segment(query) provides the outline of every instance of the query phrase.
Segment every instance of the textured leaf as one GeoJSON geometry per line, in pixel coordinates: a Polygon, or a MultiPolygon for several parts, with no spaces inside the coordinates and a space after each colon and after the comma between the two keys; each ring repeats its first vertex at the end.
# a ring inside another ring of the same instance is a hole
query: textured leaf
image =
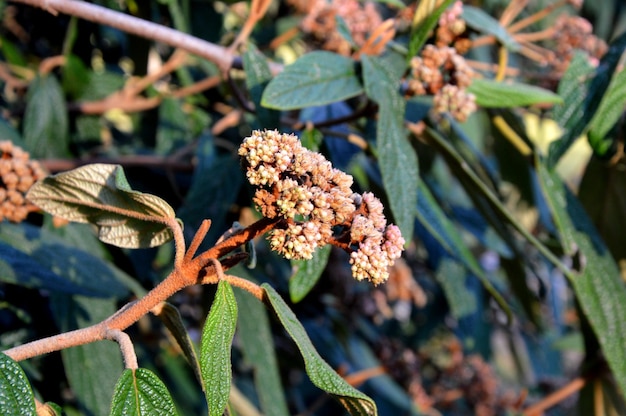
{"type": "Polygon", "coordinates": [[[68,117],[65,100],[59,83],[53,75],[45,75],[36,77],[29,87],[28,98],[23,121],[23,135],[26,147],[33,158],[44,158],[65,157],[69,155],[68,117]]]}
{"type": "Polygon", "coordinates": [[[444,291],[452,316],[459,319],[472,314],[477,310],[477,302],[475,294],[470,291],[465,285],[467,270],[463,265],[456,261],[449,258],[444,258],[437,269],[436,276],[444,291]]]}
{"type": "Polygon", "coordinates": [[[405,102],[398,92],[399,84],[399,78],[376,57],[363,56],[362,60],[366,94],[378,103],[380,108],[379,119],[376,129],[378,158],[382,177],[395,221],[407,241],[413,234],[419,178],[418,160],[414,150],[408,141],[404,126],[405,102]]]}
{"type": "Polygon", "coordinates": [[[463,5],[463,10],[462,17],[466,22],[469,27],[483,33],[495,36],[508,50],[515,52],[521,48],[519,44],[498,21],[484,11],[476,7],[467,5],[463,5]]]}
{"type": "Polygon", "coordinates": [[[407,63],[419,52],[431,35],[432,30],[435,28],[442,13],[449,7],[453,0],[445,0],[428,16],[418,25],[412,29],[408,46],[407,59],[407,63]]]}
{"type": "MultiPolygon", "coordinates": [[[[263,414],[277,416],[287,416],[289,413],[284,394],[284,389],[281,382],[276,356],[276,352],[267,311],[263,304],[247,292],[240,290],[234,290],[239,308],[238,335],[241,339],[241,348],[246,360],[253,369],[254,375],[254,382],[263,414]]],[[[247,277],[237,272],[242,269],[237,270],[231,268],[232,272],[243,277],[247,277]]]]}
{"type": "Polygon", "coordinates": [[[514,83],[508,82],[504,83],[486,79],[476,79],[472,83],[466,90],[476,96],[476,103],[480,106],[488,108],[507,108],[531,105],[535,104],[556,103],[564,102],[560,96],[548,90],[538,87],[526,84],[514,83]]]}
{"type": "Polygon", "coordinates": [[[573,288],[579,303],[597,337],[604,354],[623,395],[626,395],[626,311],[626,290],[615,262],[578,200],[565,186],[556,173],[547,169],[542,163],[538,162],[537,172],[544,195],[549,205],[558,230],[562,246],[566,254],[572,256],[575,268],[569,272],[567,276],[573,288]]]}
{"type": "Polygon", "coordinates": [[[312,383],[319,388],[327,392],[334,397],[353,415],[377,415],[377,409],[373,400],[350,385],[334,371],[315,349],[306,331],[293,312],[275,290],[267,284],[262,284],[269,305],[273,310],[283,326],[297,345],[304,360],[306,371],[312,383]]]}
{"type": "Polygon", "coordinates": [[[162,221],[176,217],[173,209],[163,200],[156,196],[131,190],[121,166],[104,164],[92,164],[45,178],[32,186],[27,195],[28,199],[41,208],[54,215],[71,221],[92,223],[98,227],[101,241],[121,247],[130,248],[153,247],[163,244],[172,238],[172,232],[162,221]]]}
{"type": "Polygon", "coordinates": [[[303,299],[316,284],[325,268],[329,257],[332,246],[328,244],[314,252],[312,260],[292,260],[291,263],[294,273],[289,280],[289,291],[292,302],[298,302],[303,299]]]}
{"type": "Polygon", "coordinates": [[[265,128],[278,128],[280,124],[280,114],[278,111],[269,109],[264,107],[261,102],[263,92],[273,77],[267,62],[267,59],[251,42],[242,56],[244,69],[246,76],[246,85],[253,103],[254,103],[257,116],[261,125],[265,128]]]}
{"type": "Polygon", "coordinates": [[[153,373],[147,369],[139,368],[135,370],[125,369],[118,381],[113,396],[110,414],[112,416],[172,416],[177,414],[173,401],[166,387],[160,379],[153,373]]]}
{"type": "Polygon", "coordinates": [[[589,125],[588,138],[590,144],[595,153],[601,156],[605,155],[611,147],[614,139],[606,138],[607,133],[612,129],[623,114],[626,103],[626,70],[622,70],[615,74],[602,100],[598,109],[589,125]]]}
{"type": "Polygon", "coordinates": [[[0,353],[0,411],[3,415],[28,416],[34,416],[37,414],[35,406],[35,398],[29,383],[21,367],[9,357],[3,353],[0,353]]]}
{"type": "Polygon", "coordinates": [[[262,103],[265,107],[282,110],[297,109],[313,106],[318,106],[344,100],[361,94],[363,90],[356,75],[355,64],[352,59],[333,53],[325,51],[315,51],[302,56],[292,64],[288,66],[269,83],[263,94],[262,103]]]}
{"type": "Polygon", "coordinates": [[[201,343],[200,358],[203,380],[210,416],[222,416],[228,401],[232,374],[231,363],[231,346],[234,335],[237,319],[237,304],[230,284],[225,281],[220,281],[217,290],[211,309],[205,323],[202,335],[201,343]]]}
{"type": "Polygon", "coordinates": [[[562,97],[563,101],[561,104],[554,106],[552,115],[555,121],[562,127],[569,129],[575,125],[583,115],[583,105],[587,96],[588,90],[589,82],[595,70],[589,61],[587,54],[581,51],[577,51],[574,55],[560,81],[556,92],[562,97]]]}

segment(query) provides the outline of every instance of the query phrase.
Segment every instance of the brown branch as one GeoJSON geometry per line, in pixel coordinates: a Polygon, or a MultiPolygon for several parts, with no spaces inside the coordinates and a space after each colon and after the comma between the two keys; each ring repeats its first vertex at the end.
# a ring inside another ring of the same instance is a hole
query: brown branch
{"type": "Polygon", "coordinates": [[[525,409],[522,414],[524,416],[540,416],[549,408],[563,401],[564,399],[582,389],[587,381],[585,377],[578,377],[563,387],[543,399],[537,403],[525,409]]]}
{"type": "Polygon", "coordinates": [[[135,370],[138,368],[138,364],[137,359],[132,342],[129,336],[125,332],[118,330],[108,330],[105,334],[106,339],[113,340],[119,344],[123,359],[125,368],[135,370]]]}

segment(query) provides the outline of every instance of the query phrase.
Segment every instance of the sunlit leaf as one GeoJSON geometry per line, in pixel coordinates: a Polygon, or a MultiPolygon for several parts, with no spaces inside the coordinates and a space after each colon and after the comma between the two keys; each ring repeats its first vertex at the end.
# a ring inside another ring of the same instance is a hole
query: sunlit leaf
{"type": "Polygon", "coordinates": [[[122,374],[117,383],[113,397],[111,407],[110,416],[173,416],[178,414],[171,397],[166,387],[160,379],[153,373],[147,369],[139,368],[135,370],[126,369],[122,374]]]}
{"type": "Polygon", "coordinates": [[[165,220],[175,218],[175,214],[171,206],[159,197],[131,190],[121,166],[104,164],[92,164],[45,178],[32,186],[27,195],[28,199],[36,205],[54,215],[71,221],[92,223],[98,227],[100,240],[121,247],[131,248],[152,247],[160,245],[170,240],[173,235],[169,227],[164,224],[165,220]]]}
{"type": "Polygon", "coordinates": [[[298,302],[303,299],[316,284],[325,268],[329,257],[332,246],[328,245],[319,249],[313,254],[313,258],[309,260],[292,260],[291,263],[294,272],[289,281],[289,291],[292,302],[298,302]]]}
{"type": "Polygon", "coordinates": [[[283,326],[297,345],[304,360],[306,371],[312,383],[319,388],[325,391],[334,397],[353,415],[377,415],[377,409],[373,400],[350,385],[334,371],[326,361],[317,352],[304,328],[294,313],[276,291],[267,284],[262,284],[269,305],[274,311],[283,326]]]}
{"type": "Polygon", "coordinates": [[[237,319],[237,304],[231,285],[225,281],[220,281],[217,290],[211,309],[205,323],[201,339],[200,360],[203,380],[210,416],[221,416],[227,404],[229,395],[232,374],[231,363],[231,346],[235,331],[237,319]]]}
{"type": "Polygon", "coordinates": [[[27,416],[34,416],[37,414],[35,406],[35,398],[29,383],[21,367],[9,357],[3,353],[0,353],[0,410],[4,415],[27,416]]]}
{"type": "Polygon", "coordinates": [[[548,90],[538,87],[526,84],[507,82],[498,82],[494,80],[484,79],[475,79],[467,89],[468,92],[474,94],[476,98],[476,103],[480,106],[488,108],[492,107],[499,108],[507,108],[532,105],[534,104],[563,103],[562,97],[548,90]]]}
{"type": "Polygon", "coordinates": [[[609,132],[623,115],[626,104],[626,70],[622,70],[614,75],[597,111],[594,116],[589,125],[588,138],[590,144],[595,153],[601,156],[605,155],[612,146],[614,140],[606,137],[609,132]]]}

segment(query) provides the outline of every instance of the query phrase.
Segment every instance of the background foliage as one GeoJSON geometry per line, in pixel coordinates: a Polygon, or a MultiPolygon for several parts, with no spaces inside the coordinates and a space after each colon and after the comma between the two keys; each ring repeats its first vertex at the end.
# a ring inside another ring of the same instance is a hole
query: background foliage
{"type": "MultiPolygon", "coordinates": [[[[497,41],[468,50],[465,58],[484,64],[503,65],[501,43],[508,51],[507,83],[497,82],[489,69],[469,86],[479,108],[464,122],[433,113],[433,98],[407,94],[410,58],[434,41],[433,30],[449,0],[412,28],[415,9],[396,0],[353,6],[384,29],[383,19],[394,18],[396,31],[380,30],[383,47],[368,45],[346,16],[336,11],[330,21],[310,22],[296,1],[271,3],[225,77],[215,63],[106,26],[20,4],[1,2],[0,55],[0,138],[25,149],[51,173],[91,162],[122,164],[132,188],[159,196],[173,206],[190,239],[205,217],[214,222],[205,241],[213,243],[237,221],[247,225],[257,218],[236,150],[252,129],[271,128],[296,132],[307,147],[322,152],[337,167],[353,175],[359,191],[371,191],[385,201],[386,213],[402,229],[408,248],[386,284],[376,287],[352,280],[346,253],[326,248],[310,262],[290,262],[271,253],[264,239],[256,242],[257,267],[238,267],[235,274],[264,284],[274,309],[270,314],[244,292],[222,287],[191,287],[175,295],[161,318],[146,317],[129,330],[142,368],[135,376],[124,370],[117,346],[103,341],[15,364],[1,355],[2,377],[21,386],[27,378],[39,400],[57,403],[66,414],[102,415],[134,398],[133,382],[162,393],[163,408],[176,408],[179,414],[205,414],[211,400],[196,377],[232,359],[233,370],[230,409],[237,414],[342,414],[343,408],[315,386],[328,382],[311,376],[320,356],[346,379],[374,400],[380,414],[516,414],[556,391],[564,393],[550,414],[626,414],[626,321],[623,139],[625,18],[622,2],[586,2],[579,12],[567,5],[562,10],[585,17],[609,47],[598,63],[577,52],[565,66],[531,60],[521,52],[527,45],[499,20],[509,1],[468,1],[463,13],[470,40],[489,35],[497,41]],[[236,329],[231,357],[222,357],[200,342],[205,319],[221,328],[220,311],[236,329]],[[203,366],[199,369],[188,364],[176,336],[197,347],[203,366]],[[211,309],[218,299],[239,304],[239,311],[211,309]],[[311,342],[294,322],[278,293],[287,299],[311,342]],[[182,321],[187,332],[171,329],[182,321]]],[[[25,223],[0,223],[0,344],[3,349],[98,322],[151,288],[171,271],[172,246],[129,250],[102,244],[88,225],[55,223],[51,217],[32,212],[25,223]]],[[[168,26],[220,45],[230,45],[246,26],[251,6],[247,2],[182,0],[97,1],[95,3],[168,26]]],[[[518,22],[552,3],[538,0],[519,10],[518,22]]],[[[557,11],[530,27],[539,32],[553,26],[557,11]]]]}

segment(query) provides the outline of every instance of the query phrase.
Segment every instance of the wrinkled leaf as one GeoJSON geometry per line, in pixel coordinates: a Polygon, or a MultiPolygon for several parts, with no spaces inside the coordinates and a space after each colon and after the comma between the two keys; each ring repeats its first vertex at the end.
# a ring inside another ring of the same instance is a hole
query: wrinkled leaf
{"type": "Polygon", "coordinates": [[[588,138],[590,144],[595,153],[601,156],[605,155],[610,149],[614,139],[606,138],[607,133],[612,129],[624,113],[624,109],[626,105],[626,70],[622,70],[614,75],[597,111],[594,116],[589,125],[588,138]]]}
{"type": "Polygon", "coordinates": [[[559,103],[563,102],[562,98],[558,95],[548,90],[538,87],[526,84],[507,82],[498,82],[494,80],[482,79],[475,79],[467,89],[468,92],[474,94],[476,98],[476,103],[480,106],[488,108],[507,108],[532,105],[534,104],[559,103]]]}
{"type": "Polygon", "coordinates": [[[574,55],[560,81],[556,92],[562,97],[563,101],[561,104],[554,106],[552,115],[555,121],[562,127],[569,129],[575,125],[581,117],[584,117],[583,110],[583,105],[588,92],[589,81],[596,70],[589,61],[587,54],[581,51],[577,51],[574,55]]]}
{"type": "MultiPolygon", "coordinates": [[[[442,13],[449,7],[453,0],[445,0],[422,21],[416,26],[412,28],[408,46],[407,59],[407,63],[419,52],[431,35],[432,30],[435,28],[442,13]]],[[[418,8],[424,3],[420,2],[418,8]]]]}
{"type": "Polygon", "coordinates": [[[408,141],[404,126],[405,102],[398,92],[399,84],[399,78],[376,57],[363,56],[362,60],[366,94],[378,103],[380,108],[379,120],[376,128],[378,159],[383,180],[394,218],[403,235],[406,239],[413,234],[419,178],[418,160],[414,150],[408,141]]]}
{"type": "Polygon", "coordinates": [[[492,35],[509,50],[515,52],[520,49],[520,45],[497,20],[479,8],[464,4],[462,16],[468,26],[482,33],[492,35]]]}
{"type": "Polygon", "coordinates": [[[292,64],[288,66],[269,83],[264,91],[261,104],[266,107],[281,110],[298,109],[313,106],[318,106],[344,100],[361,94],[363,90],[356,75],[355,64],[352,59],[333,53],[325,51],[315,51],[302,56],[292,64]]]}
{"type": "Polygon", "coordinates": [[[289,280],[289,291],[292,302],[296,303],[303,299],[316,284],[325,268],[329,257],[332,246],[328,244],[314,252],[312,260],[292,260],[291,263],[294,273],[289,280]]]}
{"type": "Polygon", "coordinates": [[[257,116],[261,125],[265,128],[278,128],[280,125],[280,112],[265,107],[261,104],[263,92],[273,77],[266,58],[254,45],[250,43],[242,56],[244,69],[246,76],[246,85],[255,108],[257,116]]]}
{"type": "Polygon", "coordinates": [[[304,328],[294,313],[276,291],[266,283],[261,286],[265,291],[267,302],[298,347],[303,357],[307,374],[314,385],[330,394],[335,398],[353,415],[377,415],[376,405],[373,400],[350,385],[334,371],[326,361],[317,352],[304,328]]]}
{"type": "MultiPolygon", "coordinates": [[[[254,381],[262,412],[267,415],[280,416],[285,416],[289,415],[284,393],[284,389],[281,382],[276,355],[276,350],[266,309],[263,304],[247,292],[236,289],[235,293],[239,308],[238,335],[241,339],[241,346],[245,359],[254,370],[254,381]]],[[[230,270],[243,277],[248,277],[232,269],[230,270]]]]}
{"type": "Polygon", "coordinates": [[[171,397],[166,387],[160,379],[153,373],[147,369],[139,368],[135,370],[127,369],[123,372],[116,385],[112,401],[110,415],[113,416],[150,416],[154,415],[169,416],[178,415],[171,397]]]}
{"type": "Polygon", "coordinates": [[[549,205],[558,230],[561,244],[566,254],[573,257],[574,269],[566,274],[573,288],[579,303],[598,339],[610,368],[623,394],[626,394],[626,310],[626,289],[620,276],[618,268],[613,258],[577,199],[566,187],[556,173],[547,169],[542,162],[537,162],[538,177],[545,197],[549,205]]]}
{"type": "Polygon", "coordinates": [[[220,281],[217,290],[211,309],[205,323],[201,339],[200,360],[205,393],[209,409],[209,416],[222,416],[228,401],[232,374],[231,361],[231,346],[235,331],[237,319],[237,304],[230,284],[225,281],[220,281]]]}
{"type": "Polygon", "coordinates": [[[64,96],[58,81],[53,75],[45,75],[36,77],[29,87],[28,98],[23,121],[23,135],[26,148],[33,158],[46,158],[65,157],[69,155],[68,115],[64,96]]]}
{"type": "Polygon", "coordinates": [[[175,218],[175,214],[171,206],[157,196],[134,191],[130,187],[120,165],[92,164],[48,177],[34,184],[26,196],[34,204],[54,215],[71,221],[92,223],[98,227],[100,240],[120,247],[131,248],[154,247],[169,241],[173,235],[171,230],[164,224],[165,220],[175,218]]]}
{"type": "Polygon", "coordinates": [[[0,353],[0,410],[4,415],[27,416],[36,416],[36,412],[34,395],[24,372],[18,364],[4,353],[0,353]]]}

